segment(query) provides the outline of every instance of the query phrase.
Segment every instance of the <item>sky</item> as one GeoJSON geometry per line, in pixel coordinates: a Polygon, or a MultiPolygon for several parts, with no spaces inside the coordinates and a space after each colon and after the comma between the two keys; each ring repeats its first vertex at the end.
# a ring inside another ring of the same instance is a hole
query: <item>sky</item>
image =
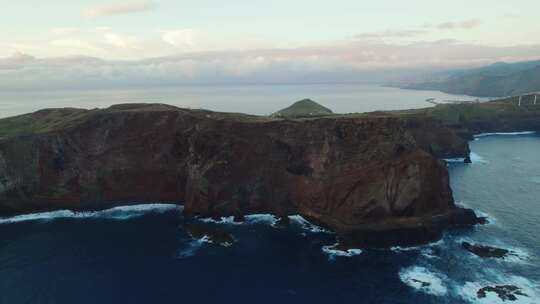
{"type": "Polygon", "coordinates": [[[431,1],[419,0],[397,1],[384,0],[370,1],[346,0],[323,1],[309,0],[240,0],[222,1],[200,0],[117,0],[103,1],[81,0],[17,0],[0,0],[0,88],[24,88],[87,85],[154,83],[177,83],[258,81],[263,82],[364,80],[373,72],[473,67],[500,61],[516,61],[540,59],[540,0],[495,1],[475,0],[431,1]]]}

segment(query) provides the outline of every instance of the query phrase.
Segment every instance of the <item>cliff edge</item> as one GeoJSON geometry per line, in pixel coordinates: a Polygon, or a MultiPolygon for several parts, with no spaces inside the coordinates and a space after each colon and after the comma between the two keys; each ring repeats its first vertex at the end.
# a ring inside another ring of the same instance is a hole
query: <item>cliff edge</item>
{"type": "MultiPolygon", "coordinates": [[[[446,132],[461,145],[464,141],[435,121],[410,119],[388,115],[348,117],[333,117],[286,120],[238,114],[183,109],[159,104],[124,104],[104,109],[52,109],[0,120],[0,215],[62,209],[83,210],[104,209],[119,205],[147,202],[170,202],[184,205],[184,215],[210,217],[262,213],[270,213],[280,216],[299,214],[336,232],[341,243],[350,246],[371,246],[410,245],[436,240],[448,226],[474,224],[478,220],[472,211],[455,207],[445,162],[437,159],[435,154],[444,152],[431,151],[418,139],[431,129],[446,132]]],[[[462,146],[457,153],[465,153],[462,146]]]]}

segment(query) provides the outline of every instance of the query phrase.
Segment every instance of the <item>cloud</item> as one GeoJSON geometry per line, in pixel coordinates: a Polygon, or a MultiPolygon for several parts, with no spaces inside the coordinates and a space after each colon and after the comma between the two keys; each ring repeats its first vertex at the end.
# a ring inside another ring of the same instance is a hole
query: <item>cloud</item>
{"type": "Polygon", "coordinates": [[[50,33],[54,35],[68,35],[76,33],[80,31],[80,29],[79,28],[69,27],[61,27],[59,28],[53,28],[49,30],[50,33]]]}
{"type": "Polygon", "coordinates": [[[36,60],[36,58],[32,56],[18,52],[16,52],[16,53],[9,57],[4,58],[0,58],[0,70],[6,69],[15,69],[20,68],[31,63],[32,61],[36,60]]]}
{"type": "Polygon", "coordinates": [[[482,21],[478,19],[470,19],[468,20],[461,21],[455,22],[453,21],[436,24],[428,24],[423,27],[429,28],[432,28],[442,30],[463,29],[470,29],[475,28],[481,25],[482,21]]]}
{"type": "Polygon", "coordinates": [[[103,49],[96,45],[87,41],[79,39],[57,39],[49,42],[49,45],[53,47],[57,47],[70,49],[72,54],[82,54],[90,52],[91,53],[104,53],[103,49]]]}
{"type": "MultiPolygon", "coordinates": [[[[407,72],[446,68],[473,67],[500,61],[515,61],[539,59],[540,45],[527,45],[508,47],[497,47],[473,44],[450,40],[415,42],[404,44],[392,44],[381,42],[367,42],[359,40],[295,48],[268,48],[264,49],[191,52],[173,56],[158,57],[141,60],[102,60],[97,58],[77,56],[38,59],[22,54],[0,60],[0,90],[63,89],[147,86],[211,83],[285,83],[334,82],[378,82],[391,81],[407,72]]],[[[89,47],[75,40],[57,40],[54,44],[81,48],[89,47]]]]}
{"type": "Polygon", "coordinates": [[[193,48],[194,44],[194,34],[195,36],[194,30],[190,29],[180,29],[176,30],[162,31],[162,40],[167,43],[173,46],[183,48],[189,48],[187,49],[193,48]]]}
{"type": "Polygon", "coordinates": [[[375,32],[361,33],[353,36],[353,38],[358,39],[374,39],[395,38],[401,38],[414,37],[428,33],[426,30],[387,30],[380,32],[375,32]]]}
{"type": "Polygon", "coordinates": [[[153,2],[147,1],[140,1],[138,2],[126,2],[100,6],[89,8],[83,11],[83,16],[90,18],[94,18],[106,16],[118,15],[134,13],[142,12],[152,10],[157,8],[157,4],[153,2]]]}
{"type": "Polygon", "coordinates": [[[104,35],[105,43],[106,43],[112,46],[123,49],[138,49],[137,42],[137,38],[130,36],[121,35],[113,33],[107,33],[104,35]]]}

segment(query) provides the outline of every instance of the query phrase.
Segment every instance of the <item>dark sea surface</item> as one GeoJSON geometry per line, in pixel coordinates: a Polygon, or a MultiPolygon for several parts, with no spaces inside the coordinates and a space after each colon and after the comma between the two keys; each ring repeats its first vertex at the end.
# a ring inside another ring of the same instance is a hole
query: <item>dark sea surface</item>
{"type": "Polygon", "coordinates": [[[487,215],[492,223],[485,226],[449,231],[439,243],[413,248],[381,250],[364,250],[350,256],[340,256],[322,249],[335,243],[334,235],[322,232],[294,217],[288,229],[271,226],[275,219],[264,215],[248,217],[244,224],[221,223],[216,225],[231,233],[237,241],[232,246],[226,247],[199,240],[192,240],[181,227],[183,220],[177,207],[160,205],[119,208],[107,211],[83,213],[59,212],[0,219],[0,304],[37,303],[313,303],[504,303],[492,293],[482,300],[477,299],[476,292],[481,287],[497,284],[511,284],[521,287],[528,297],[518,296],[518,301],[505,303],[540,303],[538,284],[540,280],[540,135],[531,134],[515,136],[503,135],[482,137],[472,142],[473,164],[449,163],[452,185],[456,200],[487,215]],[[484,259],[474,256],[460,247],[463,240],[512,249],[516,255],[506,260],[484,259]],[[431,283],[425,287],[412,279],[431,283]]]}

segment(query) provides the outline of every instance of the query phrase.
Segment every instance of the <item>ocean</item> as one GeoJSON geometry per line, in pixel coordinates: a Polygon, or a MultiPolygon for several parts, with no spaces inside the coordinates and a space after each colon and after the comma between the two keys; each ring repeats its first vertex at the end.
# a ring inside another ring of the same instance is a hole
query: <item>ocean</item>
{"type": "Polygon", "coordinates": [[[449,163],[452,187],[458,203],[473,208],[489,218],[490,224],[468,229],[455,229],[447,232],[442,240],[436,243],[418,247],[352,251],[346,254],[333,251],[334,235],[309,224],[298,217],[291,217],[290,228],[275,228],[276,219],[269,215],[248,216],[243,224],[234,224],[229,218],[213,224],[231,233],[235,240],[231,247],[208,243],[206,239],[192,240],[182,228],[181,207],[158,204],[115,208],[107,211],[76,213],[66,211],[26,215],[0,219],[0,303],[12,304],[25,303],[353,303],[504,303],[494,294],[489,292],[486,298],[478,299],[476,293],[479,288],[490,285],[509,284],[519,286],[527,296],[518,296],[516,303],[540,303],[539,283],[540,279],[540,163],[537,159],[540,143],[539,134],[497,135],[481,137],[470,143],[474,155],[472,164],[449,163]],[[463,240],[511,249],[516,255],[504,260],[478,258],[460,247],[463,240]],[[414,280],[431,283],[426,287],[414,280]]]}
{"type": "MultiPolygon", "coordinates": [[[[540,303],[540,163],[537,158],[540,147],[540,135],[532,132],[512,135],[496,134],[479,137],[471,143],[473,164],[448,162],[451,184],[457,203],[474,209],[489,218],[490,224],[467,229],[455,229],[447,232],[441,241],[419,247],[378,250],[355,250],[345,253],[334,251],[335,236],[304,221],[299,216],[293,217],[289,228],[276,228],[276,219],[270,215],[248,216],[243,224],[234,224],[229,218],[217,223],[200,220],[230,232],[235,241],[230,247],[213,244],[206,239],[192,240],[183,227],[181,207],[161,204],[120,207],[103,211],[78,213],[64,211],[0,218],[0,304],[39,303],[289,303],[540,303]],[[492,245],[512,250],[516,254],[504,260],[478,258],[461,248],[462,241],[492,245]],[[492,292],[482,299],[477,298],[478,288],[494,285],[517,285],[526,296],[519,296],[516,302],[503,302],[492,292]]],[[[245,88],[252,93],[235,98],[232,90],[226,99],[232,102],[226,107],[218,102],[220,93],[197,106],[219,110],[248,112],[258,114],[270,113],[300,98],[310,97],[340,112],[419,107],[426,106],[425,98],[440,98],[437,92],[411,91],[368,86],[361,92],[348,85],[341,94],[335,89],[316,87],[290,92],[253,87],[245,88]],[[396,92],[405,95],[403,104],[398,108],[396,92]],[[266,104],[261,101],[269,99],[267,93],[276,98],[266,104]],[[363,95],[369,88],[375,91],[372,95],[363,95]],[[393,97],[383,98],[385,92],[391,92],[393,97]],[[258,106],[248,103],[260,100],[258,106]]],[[[110,96],[121,96],[117,90],[83,97],[52,92],[42,95],[33,92],[9,100],[6,93],[0,93],[0,113],[16,114],[51,106],[104,106],[122,101],[146,101],[147,93],[109,101],[110,96]]],[[[150,101],[174,103],[170,97],[154,98],[150,101]]],[[[211,94],[201,88],[199,94],[211,94]]]]}
{"type": "Polygon", "coordinates": [[[467,96],[446,94],[438,91],[427,91],[405,90],[374,85],[346,84],[308,84],[304,85],[210,85],[149,88],[116,89],[100,90],[60,90],[16,92],[0,91],[0,118],[32,112],[44,108],[73,107],[86,108],[107,107],[114,104],[143,102],[150,103],[165,103],[181,107],[194,108],[202,108],[216,111],[245,113],[259,115],[267,115],[289,106],[294,102],[306,98],[310,98],[330,108],[337,113],[365,112],[379,110],[395,110],[428,107],[432,105],[424,101],[429,98],[435,98],[440,101],[447,100],[473,100],[477,98],[467,96]]]}

